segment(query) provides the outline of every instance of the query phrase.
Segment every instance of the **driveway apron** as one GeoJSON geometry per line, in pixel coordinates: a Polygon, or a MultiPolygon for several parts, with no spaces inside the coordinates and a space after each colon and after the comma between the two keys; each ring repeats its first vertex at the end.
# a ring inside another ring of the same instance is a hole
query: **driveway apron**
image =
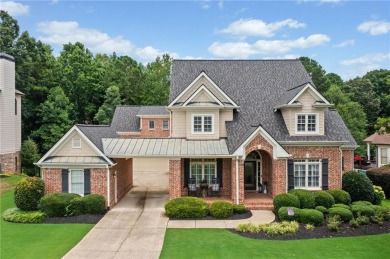
{"type": "Polygon", "coordinates": [[[168,200],[168,195],[165,187],[145,184],[145,181],[153,181],[154,175],[150,174],[147,178],[138,179],[137,185],[134,177],[135,186],[115,207],[106,214],[84,238],[70,251],[63,257],[67,259],[74,258],[159,258],[163,244],[165,233],[167,227],[168,219],[164,214],[163,204],[168,200]]]}

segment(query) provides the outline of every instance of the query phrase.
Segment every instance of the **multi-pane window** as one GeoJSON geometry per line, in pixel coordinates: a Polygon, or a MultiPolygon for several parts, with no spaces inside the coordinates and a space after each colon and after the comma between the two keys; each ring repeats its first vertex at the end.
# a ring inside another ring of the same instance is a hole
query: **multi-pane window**
{"type": "Polygon", "coordinates": [[[319,159],[301,159],[299,160],[294,160],[294,187],[297,188],[319,188],[320,186],[320,181],[321,177],[320,166],[321,164],[319,159]]]}
{"type": "Polygon", "coordinates": [[[193,133],[212,133],[213,131],[213,116],[211,115],[194,115],[193,118],[193,133]]]}
{"type": "Polygon", "coordinates": [[[190,166],[190,177],[196,178],[195,179],[195,181],[197,185],[204,179],[210,184],[212,182],[212,178],[217,176],[216,175],[216,160],[214,159],[191,159],[190,166]]]}
{"type": "Polygon", "coordinates": [[[167,120],[163,120],[162,123],[162,129],[165,130],[169,129],[169,121],[167,120]]]}
{"type": "Polygon", "coordinates": [[[149,130],[154,130],[155,128],[155,121],[154,120],[150,120],[149,123],[149,130]]]}
{"type": "Polygon", "coordinates": [[[70,174],[70,192],[78,194],[82,196],[84,195],[84,174],[83,170],[71,170],[69,176],[70,174]]]}
{"type": "Polygon", "coordinates": [[[297,133],[316,133],[318,129],[317,124],[317,115],[315,114],[298,114],[297,117],[297,125],[296,130],[297,128],[297,133]]]}
{"type": "Polygon", "coordinates": [[[380,155],[381,159],[380,164],[383,165],[389,164],[388,163],[387,148],[380,148],[380,155]]]}

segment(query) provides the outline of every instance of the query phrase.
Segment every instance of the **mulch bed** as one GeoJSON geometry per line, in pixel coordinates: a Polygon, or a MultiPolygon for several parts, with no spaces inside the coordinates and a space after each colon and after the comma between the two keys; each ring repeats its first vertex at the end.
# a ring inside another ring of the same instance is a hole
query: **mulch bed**
{"type": "MultiPolygon", "coordinates": [[[[230,217],[226,218],[221,219],[223,220],[234,220],[247,219],[251,217],[252,215],[251,211],[247,211],[241,214],[234,214],[230,217]]],[[[201,218],[184,218],[186,219],[180,218],[170,218],[170,220],[220,220],[218,219],[213,217],[209,215],[208,216],[201,218]]]]}
{"type": "Polygon", "coordinates": [[[304,225],[301,224],[299,230],[294,234],[275,235],[271,236],[268,235],[263,232],[257,233],[245,233],[239,232],[234,229],[228,229],[233,233],[240,235],[244,237],[256,239],[275,240],[286,240],[309,239],[323,238],[344,237],[348,237],[368,235],[372,235],[390,233],[390,221],[384,221],[382,225],[378,225],[371,223],[368,225],[361,225],[357,228],[350,227],[348,223],[343,223],[340,227],[339,232],[333,232],[329,230],[326,226],[315,227],[314,231],[309,231],[305,229],[304,225]]]}
{"type": "Polygon", "coordinates": [[[103,219],[104,214],[100,215],[94,215],[86,214],[84,215],[68,217],[49,217],[45,219],[42,223],[51,224],[66,224],[70,223],[89,224],[95,224],[99,222],[102,217],[103,219]]]}

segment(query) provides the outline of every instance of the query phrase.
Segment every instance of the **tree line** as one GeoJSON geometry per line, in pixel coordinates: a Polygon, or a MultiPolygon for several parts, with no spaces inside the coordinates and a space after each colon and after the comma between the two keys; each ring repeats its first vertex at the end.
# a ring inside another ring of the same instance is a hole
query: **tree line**
{"type": "MultiPolygon", "coordinates": [[[[114,53],[109,55],[103,54],[94,54],[80,42],[65,44],[58,57],[54,55],[52,47],[30,36],[27,31],[20,33],[18,22],[5,11],[0,11],[0,51],[14,56],[16,65],[16,88],[24,93],[22,104],[22,135],[24,140],[31,139],[37,143],[39,152],[44,153],[56,143],[71,126],[77,123],[84,124],[109,124],[116,106],[121,104],[130,105],[164,105],[168,104],[170,81],[170,71],[172,60],[170,56],[166,54],[147,64],[140,63],[128,56],[119,56],[114,53]]],[[[387,121],[390,116],[390,70],[374,70],[361,77],[346,81],[342,80],[340,76],[334,73],[328,73],[314,60],[302,56],[300,60],[311,75],[314,83],[318,89],[335,107],[341,115],[355,139],[361,147],[356,152],[364,155],[363,139],[374,132],[378,117],[382,118],[379,122],[387,121]]]]}

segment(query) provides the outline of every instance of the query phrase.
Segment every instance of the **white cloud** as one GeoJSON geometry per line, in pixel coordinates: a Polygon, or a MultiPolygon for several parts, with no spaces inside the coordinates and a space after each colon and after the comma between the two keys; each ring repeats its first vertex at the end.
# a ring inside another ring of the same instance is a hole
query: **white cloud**
{"type": "Polygon", "coordinates": [[[219,9],[223,9],[224,5],[224,4],[223,0],[222,0],[218,2],[218,5],[219,9]]]}
{"type": "Polygon", "coordinates": [[[1,2],[1,10],[7,11],[11,16],[16,16],[25,15],[29,13],[29,7],[28,5],[24,5],[20,3],[18,3],[11,1],[1,2]]]}
{"type": "Polygon", "coordinates": [[[266,40],[260,40],[252,44],[244,42],[238,42],[222,43],[216,42],[211,45],[208,50],[213,55],[220,58],[248,58],[249,56],[257,54],[268,55],[282,54],[287,53],[293,49],[302,49],[311,48],[317,46],[322,45],[330,41],[330,39],[327,35],[319,34],[313,34],[306,38],[302,37],[294,40],[274,40],[270,41],[266,40]]]}
{"type": "Polygon", "coordinates": [[[351,46],[355,44],[355,40],[346,40],[340,43],[332,46],[338,48],[349,46],[351,46]]]}
{"type": "Polygon", "coordinates": [[[221,31],[221,32],[234,35],[241,36],[254,36],[271,37],[275,35],[275,32],[285,27],[294,28],[294,29],[301,28],[305,27],[306,25],[297,21],[292,19],[288,19],[271,23],[268,24],[261,20],[255,19],[241,19],[232,23],[226,28],[221,31]]]}
{"type": "Polygon", "coordinates": [[[144,61],[150,61],[155,60],[157,56],[161,56],[160,57],[164,54],[168,54],[173,58],[179,58],[179,54],[173,52],[161,51],[151,46],[148,46],[144,48],[138,48],[135,50],[135,54],[141,59],[144,61]]]}
{"type": "Polygon", "coordinates": [[[372,53],[374,54],[369,54],[352,59],[343,60],[339,63],[342,65],[348,66],[353,65],[370,65],[390,60],[390,53],[372,53]]]}
{"type": "Polygon", "coordinates": [[[55,4],[59,3],[59,0],[51,0],[50,4],[51,2],[51,4],[55,4]]]}
{"type": "Polygon", "coordinates": [[[200,4],[202,8],[207,10],[208,9],[211,7],[210,2],[210,0],[203,0],[205,1],[201,1],[200,4]]]}
{"type": "Polygon", "coordinates": [[[357,29],[359,29],[357,30],[364,33],[368,33],[375,36],[377,35],[386,34],[390,31],[390,22],[382,21],[368,21],[359,25],[357,29]]]}
{"type": "Polygon", "coordinates": [[[363,66],[342,72],[340,75],[343,80],[346,81],[357,77],[361,77],[365,75],[367,72],[382,68],[377,64],[370,64],[372,65],[363,66]]]}

